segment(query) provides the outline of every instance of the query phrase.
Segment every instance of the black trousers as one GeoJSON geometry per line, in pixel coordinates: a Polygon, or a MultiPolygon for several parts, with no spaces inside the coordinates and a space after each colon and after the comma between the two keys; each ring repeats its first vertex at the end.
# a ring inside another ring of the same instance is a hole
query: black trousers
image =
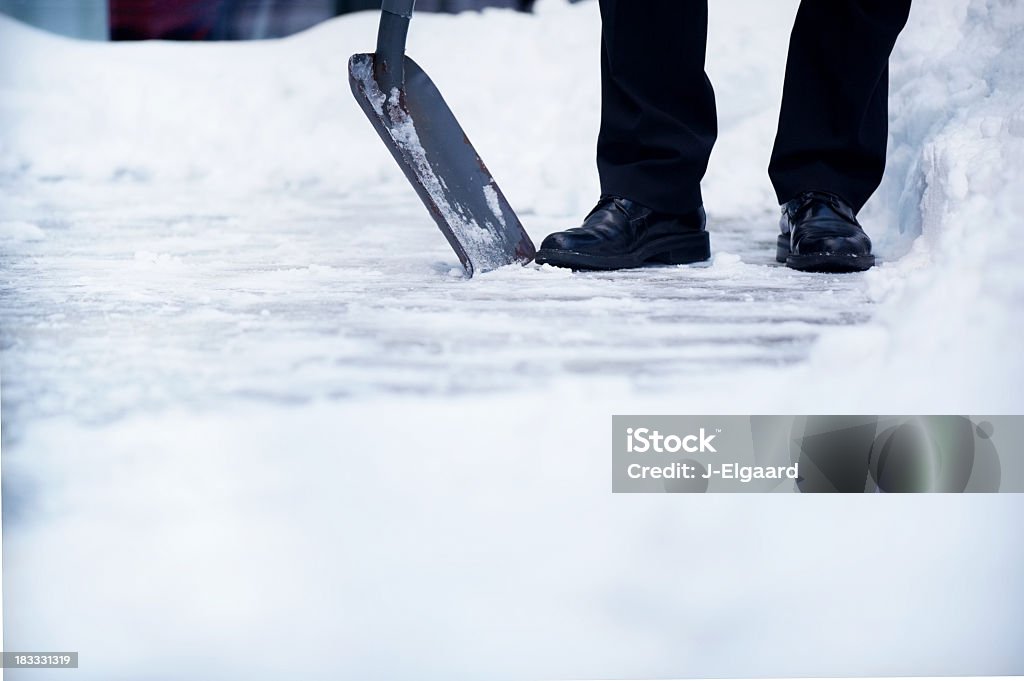
{"type": "MultiPolygon", "coordinates": [[[[598,145],[598,163],[602,193],[626,197],[665,212],[685,213],[702,203],[700,186],[717,133],[714,92],[704,70],[708,14],[707,0],[599,0],[602,17],[602,119],[598,145]]],[[[791,37],[778,133],[768,171],[780,204],[809,189],[834,192],[859,210],[879,185],[884,168],[888,129],[888,61],[895,42],[908,17],[911,0],[802,0],[791,37]]]]}

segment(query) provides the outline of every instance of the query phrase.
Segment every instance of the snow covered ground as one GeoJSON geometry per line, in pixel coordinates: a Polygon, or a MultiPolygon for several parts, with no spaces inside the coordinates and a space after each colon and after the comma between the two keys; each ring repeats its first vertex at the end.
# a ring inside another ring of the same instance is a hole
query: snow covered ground
{"type": "MultiPolygon", "coordinates": [[[[85,44],[56,39],[0,18],[0,376],[3,417],[5,650],[81,650],[80,679],[340,678],[540,678],[1023,672],[1020,498],[612,497],[608,437],[612,413],[1019,413],[1024,405],[1024,279],[1014,242],[1024,211],[1024,5],[1005,0],[936,0],[918,3],[893,61],[891,161],[885,183],[862,217],[886,262],[862,277],[792,273],[772,262],[776,211],[766,173],[795,1],[724,0],[712,4],[709,69],[719,97],[722,134],[704,187],[716,257],[710,265],[597,275],[529,266],[468,279],[352,99],[346,81],[347,57],[373,47],[375,14],[348,16],[284,41],[243,44],[85,44]]],[[[495,10],[478,15],[416,17],[409,49],[438,84],[535,240],[580,218],[597,196],[592,150],[598,122],[597,6],[546,0],[533,17],[495,10]]]]}

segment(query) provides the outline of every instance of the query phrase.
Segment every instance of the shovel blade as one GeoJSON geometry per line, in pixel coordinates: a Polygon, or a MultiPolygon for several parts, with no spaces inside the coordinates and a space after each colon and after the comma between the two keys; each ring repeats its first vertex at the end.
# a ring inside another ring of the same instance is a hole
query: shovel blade
{"type": "Polygon", "coordinates": [[[350,83],[354,96],[454,250],[470,276],[514,263],[526,264],[534,258],[534,246],[514,212],[432,81],[411,58],[405,57],[405,79],[403,88],[383,94],[374,75],[374,54],[355,54],[349,61],[350,83]]]}

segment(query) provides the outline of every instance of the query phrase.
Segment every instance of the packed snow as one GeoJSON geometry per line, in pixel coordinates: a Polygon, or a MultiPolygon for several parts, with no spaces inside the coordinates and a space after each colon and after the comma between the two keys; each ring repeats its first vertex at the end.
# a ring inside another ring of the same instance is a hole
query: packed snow
{"type": "MultiPolygon", "coordinates": [[[[373,49],[376,13],[352,14],[286,40],[227,44],[88,44],[52,37],[0,17],[0,386],[2,390],[5,650],[80,650],[82,679],[485,679],[906,674],[1021,674],[1024,588],[1020,497],[613,496],[610,492],[610,416],[615,413],[1020,413],[1024,404],[1024,277],[1014,245],[1024,211],[1024,4],[1006,0],[937,0],[917,3],[892,61],[890,162],[884,184],[862,215],[883,262],[865,275],[813,275],[791,271],[773,262],[777,211],[767,172],[795,0],[712,2],[708,68],[718,95],[721,133],[704,186],[715,257],[707,264],[587,275],[549,267],[508,267],[470,280],[356,104],[346,83],[348,56],[373,49]]],[[[504,11],[414,18],[409,50],[438,86],[535,241],[586,214],[599,192],[593,159],[599,109],[597,4],[545,0],[533,16],[504,11]]],[[[8,672],[9,678],[63,678],[68,672],[8,672]]]]}

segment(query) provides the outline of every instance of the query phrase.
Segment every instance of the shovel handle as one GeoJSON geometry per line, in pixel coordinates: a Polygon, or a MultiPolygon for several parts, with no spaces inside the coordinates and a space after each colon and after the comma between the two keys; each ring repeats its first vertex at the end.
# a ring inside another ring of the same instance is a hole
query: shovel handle
{"type": "Polygon", "coordinates": [[[404,83],[404,57],[408,30],[414,7],[415,0],[382,0],[381,15],[374,66],[376,79],[383,93],[389,95],[394,88],[402,89],[404,83]]]}
{"type": "Polygon", "coordinates": [[[382,11],[387,12],[408,18],[412,16],[415,0],[382,0],[382,11]]]}

